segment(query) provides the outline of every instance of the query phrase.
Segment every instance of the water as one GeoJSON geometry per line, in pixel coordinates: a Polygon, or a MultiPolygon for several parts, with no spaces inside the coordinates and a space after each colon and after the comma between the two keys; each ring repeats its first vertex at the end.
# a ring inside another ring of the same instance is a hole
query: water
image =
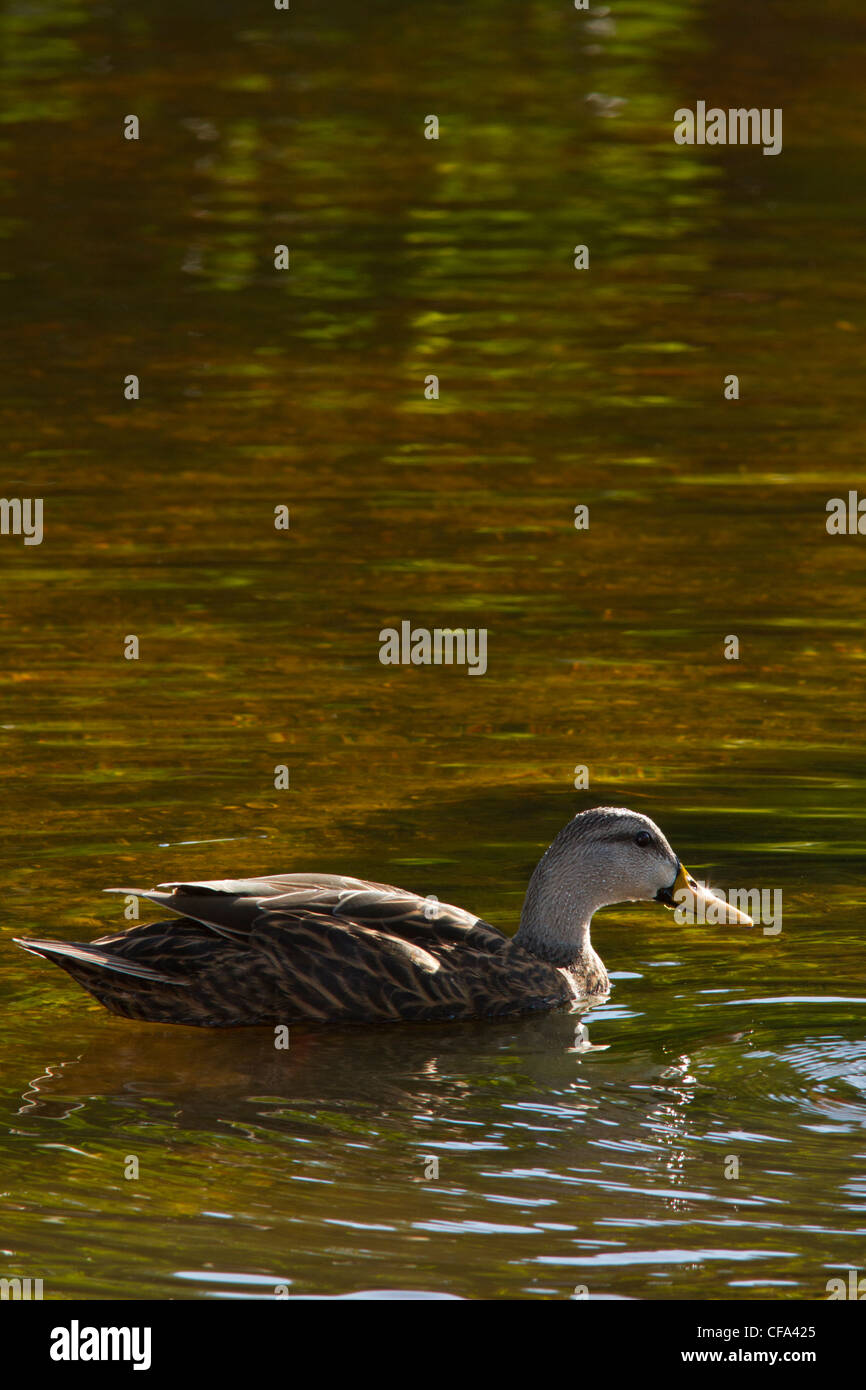
{"type": "Polygon", "coordinates": [[[2,705],[4,893],[0,935],[2,1274],[44,1278],[46,1297],[250,1297],[392,1291],[492,1297],[767,1298],[825,1297],[828,1277],[864,1263],[866,1193],[864,979],[862,538],[826,536],[826,499],[866,485],[862,453],[863,19],[854,4],[769,6],[617,3],[613,35],[562,4],[329,5],[324,12],[152,0],[145,6],[30,5],[2,16],[4,495],[45,498],[44,544],[3,537],[2,705]],[[650,904],[600,913],[593,934],[616,988],[586,1019],[588,1047],[568,1015],[488,1024],[295,1030],[287,1053],[265,1031],[212,1035],[112,1020],[58,971],[16,951],[13,934],[88,938],[121,925],[122,900],[99,896],[106,885],[311,869],[367,875],[463,904],[510,930],[537,856],[572,813],[597,801],[630,805],[655,817],[692,871],[721,886],[782,889],[783,932],[682,926],[650,904]],[[672,113],[699,100],[784,108],[784,152],[674,147],[672,113]],[[381,667],[378,632],[401,622],[489,629],[489,673],[381,667]],[[123,116],[140,116],[140,142],[122,140],[123,116]],[[276,244],[291,247],[290,272],[272,269],[276,244]],[[590,245],[590,271],[571,268],[577,243],[590,245]],[[422,139],[426,114],[440,115],[440,141],[422,139]],[[123,400],[126,374],[140,376],[141,400],[123,400]],[[122,659],[126,635],[140,637],[140,661],[122,659]],[[740,376],[740,401],[722,398],[728,373],[740,376]],[[273,529],[276,506],[291,508],[290,532],[273,529]],[[274,790],[275,765],[290,767],[290,791],[274,790]],[[574,767],[586,764],[590,793],[573,790],[574,767]],[[440,400],[424,401],[428,373],[440,375],[440,400]],[[590,530],[573,529],[577,504],[590,506],[590,530]],[[728,635],[740,637],[740,661],[723,660],[728,635]]]}

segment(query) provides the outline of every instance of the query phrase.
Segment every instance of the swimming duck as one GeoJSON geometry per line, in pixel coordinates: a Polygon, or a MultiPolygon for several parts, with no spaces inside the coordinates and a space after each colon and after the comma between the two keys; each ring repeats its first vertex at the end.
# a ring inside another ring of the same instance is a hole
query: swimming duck
{"type": "Polygon", "coordinates": [[[595,1000],[609,991],[609,977],[590,940],[590,921],[596,909],[628,901],[654,900],[670,907],[715,902],[718,919],[751,924],[750,918],[693,880],[653,820],[625,808],[600,807],[577,814],[556,837],[531,875],[517,934],[511,939],[470,912],[390,886],[337,875],[299,873],[249,879],[167,883],[154,890],[119,889],[111,891],[137,894],[178,915],[85,943],[16,938],[22,948],[58,964],[113,1013],[132,1019],[206,1027],[294,1024],[301,1021],[342,1022],[481,1019],[513,1015],[595,1000]]]}

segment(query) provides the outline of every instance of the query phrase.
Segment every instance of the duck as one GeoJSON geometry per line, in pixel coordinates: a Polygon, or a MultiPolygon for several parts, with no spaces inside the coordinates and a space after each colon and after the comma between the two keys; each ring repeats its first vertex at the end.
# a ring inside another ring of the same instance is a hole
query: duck
{"type": "Polygon", "coordinates": [[[751,918],[692,878],[657,825],[647,816],[622,807],[600,806],[578,813],[560,830],[530,877],[517,933],[512,937],[464,909],[390,885],[339,875],[311,873],[276,874],[253,878],[164,883],[151,890],[105,890],[139,896],[174,914],[88,943],[30,938],[13,938],[25,950],[60,967],[113,1014],[132,1020],[210,1028],[349,1023],[483,1020],[589,1005],[609,995],[611,979],[591,943],[590,924],[596,910],[625,902],[650,901],[688,912],[714,902],[711,920],[753,925],[751,918]]]}

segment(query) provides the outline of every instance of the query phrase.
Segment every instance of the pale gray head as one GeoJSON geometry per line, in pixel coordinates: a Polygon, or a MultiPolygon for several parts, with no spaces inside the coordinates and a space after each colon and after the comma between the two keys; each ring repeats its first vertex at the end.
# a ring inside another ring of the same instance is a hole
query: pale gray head
{"type": "MultiPolygon", "coordinates": [[[[589,925],[593,913],[601,907],[629,901],[659,901],[670,908],[689,899],[720,900],[696,883],[686,870],[659,827],[645,815],[621,807],[598,807],[576,815],[557,836],[537,866],[528,887],[516,941],[531,953],[561,965],[586,958],[591,951],[589,925]]],[[[751,921],[733,907],[729,907],[729,920],[751,921]]]]}

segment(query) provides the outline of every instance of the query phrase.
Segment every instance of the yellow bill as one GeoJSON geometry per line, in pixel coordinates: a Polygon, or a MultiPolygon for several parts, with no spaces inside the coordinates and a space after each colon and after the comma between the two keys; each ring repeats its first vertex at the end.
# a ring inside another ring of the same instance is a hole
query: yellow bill
{"type": "Polygon", "coordinates": [[[659,900],[667,906],[684,910],[690,919],[713,924],[726,922],[750,926],[754,925],[753,918],[702,884],[699,884],[681,863],[677,876],[673,884],[658,895],[659,900]]]}

